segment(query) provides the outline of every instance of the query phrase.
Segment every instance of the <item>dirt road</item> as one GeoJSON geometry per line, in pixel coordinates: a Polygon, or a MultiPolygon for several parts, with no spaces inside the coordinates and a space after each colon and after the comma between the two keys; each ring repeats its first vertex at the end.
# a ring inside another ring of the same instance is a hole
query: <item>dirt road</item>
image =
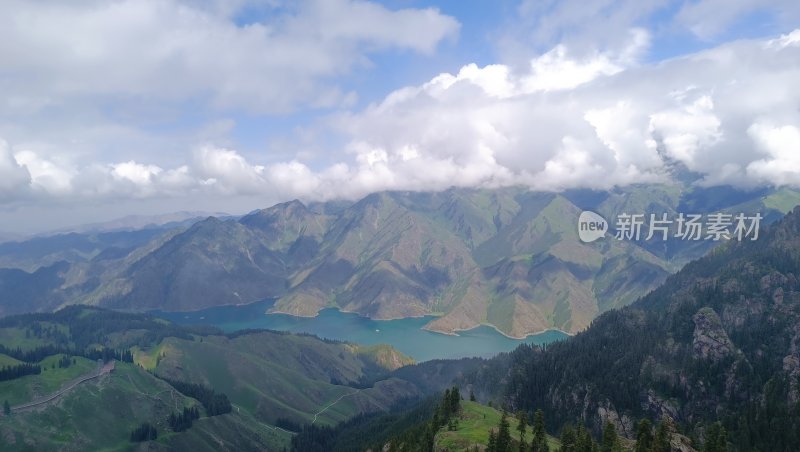
{"type": "Polygon", "coordinates": [[[11,408],[12,412],[19,411],[35,407],[49,402],[54,400],[81,384],[109,373],[114,369],[115,363],[113,360],[107,363],[100,365],[93,371],[77,378],[69,383],[64,387],[53,393],[30,402],[20,405],[11,408]]]}

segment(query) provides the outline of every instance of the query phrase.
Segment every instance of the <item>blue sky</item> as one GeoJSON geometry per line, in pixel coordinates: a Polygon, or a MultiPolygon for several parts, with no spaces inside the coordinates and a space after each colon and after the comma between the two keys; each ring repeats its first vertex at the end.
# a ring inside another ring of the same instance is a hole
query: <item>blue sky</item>
{"type": "Polygon", "coordinates": [[[354,199],[380,189],[440,190],[452,186],[526,185],[535,190],[559,190],[576,187],[599,188],[669,180],[666,162],[679,160],[704,177],[699,183],[747,186],[800,184],[800,164],[795,151],[800,131],[796,79],[800,78],[800,7],[792,1],[716,0],[673,1],[661,0],[463,1],[403,0],[233,0],[96,0],[76,2],[10,0],[0,5],[0,231],[29,231],[102,220],[122,215],[157,213],[190,209],[239,213],[294,198],[305,200],[354,199]]]}

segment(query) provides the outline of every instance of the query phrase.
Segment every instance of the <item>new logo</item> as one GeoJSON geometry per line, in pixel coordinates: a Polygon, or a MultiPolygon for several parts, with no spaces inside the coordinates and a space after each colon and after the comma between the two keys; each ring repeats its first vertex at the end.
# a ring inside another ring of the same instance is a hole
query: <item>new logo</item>
{"type": "Polygon", "coordinates": [[[608,228],[608,223],[603,217],[596,213],[591,211],[584,211],[579,215],[578,228],[578,233],[580,240],[586,243],[592,242],[604,236],[608,228]]]}

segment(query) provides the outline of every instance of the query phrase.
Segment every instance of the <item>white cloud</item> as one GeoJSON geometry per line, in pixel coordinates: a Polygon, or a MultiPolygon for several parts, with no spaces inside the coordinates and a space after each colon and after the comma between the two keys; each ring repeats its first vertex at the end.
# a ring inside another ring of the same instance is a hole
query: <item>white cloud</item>
{"type": "Polygon", "coordinates": [[[280,112],[311,105],[334,105],[352,101],[353,94],[340,91],[333,79],[365,63],[369,52],[396,47],[430,55],[441,40],[457,35],[459,23],[433,9],[389,10],[380,5],[358,0],[310,0],[286,3],[265,13],[269,17],[264,23],[236,24],[232,8],[222,8],[217,2],[205,3],[177,0],[135,0],[74,2],[7,0],[0,7],[0,98],[5,111],[23,113],[110,98],[117,104],[136,103],[148,98],[158,98],[160,102],[206,101],[220,108],[241,108],[262,112],[280,112]]]}
{"type": "Polygon", "coordinates": [[[74,175],[73,171],[66,167],[45,159],[30,150],[17,152],[14,156],[17,163],[28,170],[30,177],[29,183],[34,191],[47,193],[56,196],[69,193],[72,189],[71,184],[71,180],[74,175]]]}
{"type": "Polygon", "coordinates": [[[378,190],[440,190],[451,186],[490,187],[523,184],[537,190],[558,190],[576,187],[607,188],[617,185],[664,180],[669,176],[666,161],[678,161],[703,175],[705,184],[733,183],[738,185],[777,184],[800,185],[800,112],[796,111],[800,101],[800,46],[797,31],[776,39],[735,42],[689,56],[644,66],[629,57],[645,40],[634,31],[618,49],[577,55],[564,45],[533,59],[523,72],[506,65],[465,65],[455,74],[441,74],[420,85],[400,89],[358,112],[342,112],[327,118],[328,133],[340,133],[345,143],[342,151],[328,156],[326,163],[296,157],[277,162],[257,161],[231,147],[201,145],[174,166],[129,159],[116,162],[83,165],[48,158],[33,148],[12,153],[7,145],[0,146],[0,174],[5,174],[0,191],[29,190],[31,195],[99,199],[187,196],[253,196],[274,201],[296,197],[320,200],[359,197],[378,190]],[[552,75],[564,69],[563,81],[552,75]]]}
{"type": "Polygon", "coordinates": [[[0,138],[0,199],[9,196],[21,189],[26,188],[30,182],[31,177],[27,167],[21,166],[17,160],[15,159],[7,142],[0,138]]]}
{"type": "Polygon", "coordinates": [[[752,138],[758,150],[766,154],[765,158],[753,161],[746,168],[747,173],[762,182],[770,184],[800,184],[800,128],[796,125],[773,126],[765,123],[758,122],[748,128],[748,133],[752,138]]]}
{"type": "Polygon", "coordinates": [[[713,110],[713,101],[709,95],[702,95],[690,103],[681,102],[681,107],[659,111],[650,115],[650,132],[664,143],[667,153],[673,158],[684,163],[691,170],[700,169],[695,167],[696,157],[698,150],[702,151],[722,140],[721,122],[713,110]]]}
{"type": "Polygon", "coordinates": [[[644,30],[649,25],[648,20],[655,14],[660,13],[668,6],[669,0],[599,0],[593,1],[575,0],[544,1],[540,0],[522,0],[517,10],[515,23],[503,32],[500,46],[508,61],[515,62],[528,59],[532,49],[540,52],[554,47],[560,44],[568,47],[577,55],[583,56],[610,49],[627,49],[627,58],[639,58],[641,52],[646,50],[650,34],[644,30]],[[638,40],[631,41],[631,33],[635,33],[638,40]]]}
{"type": "Polygon", "coordinates": [[[528,92],[570,89],[590,81],[601,75],[611,75],[623,70],[603,55],[585,61],[578,61],[567,57],[565,48],[562,44],[554,49],[531,61],[531,73],[523,79],[523,91],[528,92]]]}
{"type": "Polygon", "coordinates": [[[697,0],[683,3],[676,16],[676,21],[699,37],[705,39],[711,39],[722,33],[739,20],[749,14],[758,13],[763,16],[773,15],[777,17],[778,22],[795,23],[800,16],[800,7],[795,0],[773,0],[766,2],[759,0],[697,0]]]}
{"type": "Polygon", "coordinates": [[[213,186],[227,193],[256,193],[265,189],[265,181],[263,177],[264,167],[251,165],[247,160],[234,150],[218,148],[211,146],[203,146],[194,153],[194,167],[198,176],[205,186],[213,186]]]}
{"type": "MultiPolygon", "coordinates": [[[[763,129],[748,127],[766,118],[794,128],[800,126],[796,109],[800,96],[794,80],[800,80],[800,47],[793,45],[796,32],[772,41],[742,41],[650,66],[624,65],[621,51],[573,57],[563,45],[533,60],[527,72],[516,72],[504,65],[466,66],[455,75],[441,74],[422,86],[401,89],[360,113],[343,115],[333,124],[352,138],[350,151],[358,165],[348,169],[363,191],[382,189],[435,189],[450,185],[490,186],[517,183],[544,190],[578,187],[606,188],[617,185],[664,180],[669,175],[665,159],[681,162],[704,176],[704,184],[727,183],[744,186],[767,183],[800,185],[800,173],[786,159],[786,150],[776,156],[776,149],[787,149],[794,129],[782,129],[778,137],[765,141],[763,129]],[[767,178],[760,162],[765,155],[757,149],[770,149],[770,166],[788,168],[781,177],[767,178]]],[[[641,37],[631,33],[627,50],[641,44],[641,37]]]]}

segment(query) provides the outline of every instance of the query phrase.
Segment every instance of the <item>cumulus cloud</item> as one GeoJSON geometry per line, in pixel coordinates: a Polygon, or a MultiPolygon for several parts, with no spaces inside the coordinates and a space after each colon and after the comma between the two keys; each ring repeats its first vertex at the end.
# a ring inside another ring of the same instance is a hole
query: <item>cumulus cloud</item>
{"type": "Polygon", "coordinates": [[[800,169],[800,127],[792,125],[775,126],[759,122],[748,127],[748,133],[753,140],[758,150],[767,155],[763,158],[752,162],[747,166],[747,173],[762,182],[781,184],[798,184],[800,169]]]}
{"type": "Polygon", "coordinates": [[[206,143],[187,153],[184,164],[169,166],[133,160],[83,166],[44,158],[32,150],[0,146],[1,191],[26,189],[34,196],[52,195],[91,198],[127,197],[138,198],[213,194],[224,196],[255,195],[277,200],[297,197],[310,200],[356,198],[378,190],[441,190],[452,186],[493,187],[521,184],[536,190],[558,190],[581,187],[600,188],[669,180],[671,166],[675,161],[702,175],[701,184],[729,184],[748,186],[771,184],[800,186],[800,89],[800,30],[769,40],[739,41],[656,64],[641,64],[633,55],[648,41],[639,31],[630,30],[627,41],[615,50],[574,53],[565,44],[530,60],[523,70],[500,64],[484,66],[466,65],[454,74],[439,74],[426,83],[397,90],[360,111],[336,113],[328,118],[325,127],[343,136],[344,147],[324,164],[299,157],[279,162],[257,162],[236,149],[206,143]]]}
{"type": "Polygon", "coordinates": [[[567,44],[579,53],[596,49],[619,47],[627,41],[629,30],[636,28],[651,28],[655,32],[674,36],[685,31],[702,40],[713,42],[737,26],[742,29],[753,27],[768,27],[779,30],[794,26],[800,18],[800,4],[793,0],[775,0],[767,2],[759,0],[690,0],[686,1],[664,0],[561,0],[557,1],[537,0],[522,0],[517,9],[518,22],[506,31],[502,45],[512,53],[526,52],[531,47],[541,50],[560,44],[567,44]]]}
{"type": "Polygon", "coordinates": [[[223,6],[223,2],[198,2],[179,0],[135,0],[74,2],[7,0],[0,9],[0,100],[0,106],[9,113],[30,114],[43,109],[112,97],[116,104],[136,103],[155,97],[161,102],[196,101],[227,109],[245,109],[260,112],[281,112],[305,106],[331,106],[352,101],[354,93],[342,92],[333,79],[366,63],[369,52],[395,48],[430,54],[442,40],[457,35],[459,22],[432,9],[405,9],[393,11],[379,5],[359,0],[306,0],[298,2],[275,2],[272,8],[261,6],[269,20],[239,25],[234,18],[244,2],[223,6]]]}
{"type": "Polygon", "coordinates": [[[246,194],[255,193],[264,190],[264,167],[251,165],[240,154],[233,150],[208,146],[204,146],[195,152],[194,159],[194,168],[202,184],[215,187],[226,193],[242,193],[246,194]]]}
{"type": "Polygon", "coordinates": [[[619,49],[629,46],[628,59],[634,59],[644,49],[642,40],[649,40],[649,33],[644,31],[650,25],[648,21],[656,14],[664,14],[670,0],[598,0],[594,1],[574,0],[545,1],[537,0],[522,0],[517,9],[516,20],[502,32],[499,46],[507,61],[514,63],[527,60],[532,50],[539,53],[560,45],[569,47],[574,54],[579,55],[591,54],[599,49],[619,49]],[[630,36],[634,29],[640,42],[630,41],[630,36]]]}
{"type": "Polygon", "coordinates": [[[27,167],[23,166],[15,159],[7,142],[0,138],[0,198],[10,196],[19,190],[27,187],[30,182],[31,177],[27,167]]]}
{"type": "Polygon", "coordinates": [[[795,23],[800,16],[800,8],[794,0],[775,0],[768,2],[756,0],[700,0],[696,1],[685,2],[678,11],[676,15],[676,22],[687,28],[700,38],[711,39],[724,32],[728,27],[748,14],[758,13],[762,16],[776,16],[777,22],[795,23]]]}
{"type": "Polygon", "coordinates": [[[70,169],[43,158],[30,150],[17,152],[13,157],[18,166],[26,168],[29,176],[25,181],[26,184],[30,184],[30,188],[36,192],[42,192],[56,196],[69,193],[72,189],[71,184],[71,180],[74,174],[70,169]]]}
{"type": "MultiPolygon", "coordinates": [[[[580,187],[601,188],[669,179],[669,162],[679,162],[702,175],[701,185],[728,184],[743,186],[774,184],[800,185],[800,172],[797,167],[800,93],[793,80],[800,80],[800,30],[775,39],[736,42],[648,67],[620,57],[623,52],[573,56],[563,46],[532,60],[527,71],[519,72],[505,65],[465,66],[456,74],[443,74],[420,86],[401,89],[361,112],[339,116],[333,124],[352,138],[348,149],[354,161],[340,168],[335,174],[347,174],[348,188],[340,188],[325,171],[314,174],[317,186],[329,186],[320,192],[328,194],[356,190],[362,193],[382,189],[435,189],[450,186],[487,186],[522,184],[541,191],[580,187]],[[553,66],[566,68],[564,80],[543,76],[542,67],[553,66]],[[553,58],[562,60],[557,64],[541,61],[553,58]]],[[[629,33],[632,47],[642,37],[629,33]]]]}

